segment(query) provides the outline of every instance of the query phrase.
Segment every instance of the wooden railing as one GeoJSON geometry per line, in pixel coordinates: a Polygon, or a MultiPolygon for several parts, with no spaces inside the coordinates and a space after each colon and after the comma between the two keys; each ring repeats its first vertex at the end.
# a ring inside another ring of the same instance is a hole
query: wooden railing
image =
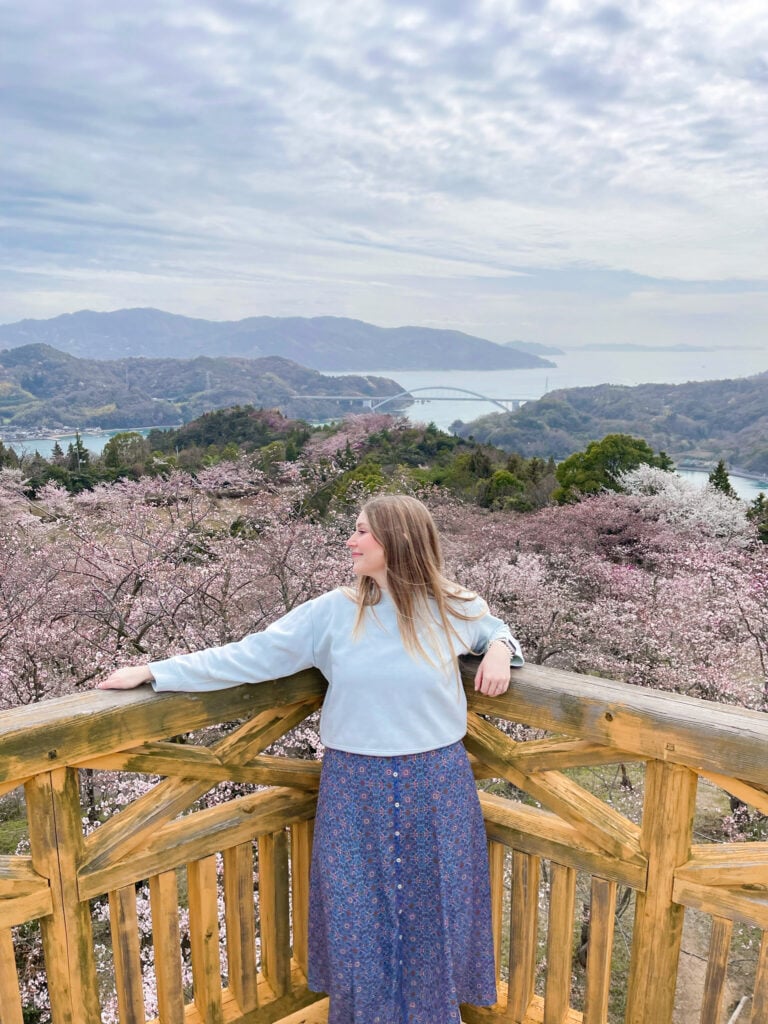
{"type": "MultiPolygon", "coordinates": [[[[0,1024],[23,1024],[17,925],[40,921],[53,1024],[93,1024],[101,1020],[105,998],[94,942],[94,908],[108,899],[111,937],[107,952],[121,1024],[143,1024],[146,1018],[141,971],[153,971],[160,1024],[267,1024],[318,1003],[295,1020],[322,1020],[322,997],[306,988],[308,875],[319,764],[263,755],[263,750],[320,706],[326,683],[312,671],[282,680],[203,695],[101,692],[56,700],[0,714],[0,797],[23,785],[31,853],[0,857],[0,1024]],[[95,826],[85,828],[80,786],[86,769],[149,774],[164,779],[95,826]],[[201,810],[195,804],[216,783],[229,780],[269,787],[201,810]],[[212,746],[168,741],[195,730],[233,721],[237,724],[212,746]],[[140,934],[136,889],[149,888],[151,936],[140,934]],[[180,909],[188,913],[191,985],[182,966],[180,909]]],[[[758,931],[754,988],[739,1004],[740,1022],[768,1023],[768,842],[693,843],[697,783],[768,815],[768,715],[538,667],[515,671],[511,691],[501,699],[476,696],[467,680],[470,709],[466,742],[478,779],[502,779],[480,794],[489,840],[500,1001],[492,1008],[463,1007],[464,1021],[603,1024],[620,1013],[627,1024],[670,1024],[673,1018],[685,909],[712,924],[696,1009],[682,1023],[719,1024],[731,1010],[724,1002],[732,927],[739,921],[758,931]],[[583,784],[597,767],[616,764],[644,799],[636,822],[583,784]],[[613,955],[617,894],[633,896],[626,962],[613,955]],[[483,715],[531,726],[544,738],[516,742],[483,715]],[[586,958],[579,987],[574,985],[574,952],[580,941],[586,958]],[[609,1011],[609,999],[621,991],[624,1007],[609,1011]]]]}

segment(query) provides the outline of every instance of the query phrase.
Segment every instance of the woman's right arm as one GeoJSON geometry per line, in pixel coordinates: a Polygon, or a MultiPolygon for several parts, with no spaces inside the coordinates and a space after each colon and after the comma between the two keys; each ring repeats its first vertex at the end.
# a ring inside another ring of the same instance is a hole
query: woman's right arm
{"type": "Polygon", "coordinates": [[[96,685],[101,689],[130,689],[149,681],[157,691],[204,691],[221,689],[283,677],[314,665],[314,646],[312,610],[310,601],[297,607],[261,632],[250,634],[239,641],[138,666],[129,666],[118,669],[96,685]]]}
{"type": "Polygon", "coordinates": [[[127,689],[134,688],[146,682],[151,682],[154,677],[148,665],[139,665],[137,666],[127,666],[114,671],[107,677],[96,684],[98,689],[127,689]]]}

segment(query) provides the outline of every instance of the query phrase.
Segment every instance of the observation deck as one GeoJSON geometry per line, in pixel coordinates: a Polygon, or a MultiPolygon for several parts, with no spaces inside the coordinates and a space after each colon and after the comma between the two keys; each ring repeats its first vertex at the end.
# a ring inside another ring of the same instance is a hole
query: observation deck
{"type": "MultiPolygon", "coordinates": [[[[12,710],[0,715],[0,797],[16,797],[28,824],[30,854],[0,856],[0,1024],[36,1020],[24,993],[37,927],[53,1024],[93,1024],[109,1018],[128,1024],[319,1024],[327,1020],[327,999],[306,986],[308,880],[320,763],[264,754],[265,749],[320,707],[326,683],[318,672],[306,672],[280,680],[207,694],[97,691],[12,710]],[[130,802],[89,823],[89,806],[111,775],[144,778],[130,802]],[[200,807],[200,798],[221,781],[246,785],[234,798],[200,807]]],[[[466,743],[478,781],[489,844],[499,1001],[493,1008],[462,1007],[466,1024],[673,1024],[768,1023],[768,842],[715,842],[693,824],[732,805],[768,815],[768,715],[532,665],[515,672],[509,694],[493,700],[473,693],[470,665],[464,678],[470,704],[466,743]],[[729,964],[739,939],[752,965],[735,988],[729,964]],[[681,957],[684,924],[698,937],[693,976],[681,957]]]]}

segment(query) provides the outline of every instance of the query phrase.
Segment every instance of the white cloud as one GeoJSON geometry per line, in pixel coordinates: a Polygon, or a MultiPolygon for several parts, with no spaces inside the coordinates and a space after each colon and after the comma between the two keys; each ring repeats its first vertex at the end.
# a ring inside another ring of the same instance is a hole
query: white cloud
{"type": "Polygon", "coordinates": [[[222,318],[262,313],[338,313],[388,323],[473,323],[476,331],[497,338],[521,337],[557,343],[557,333],[577,330],[598,340],[615,331],[681,340],[702,329],[695,310],[707,310],[714,335],[733,314],[748,337],[760,337],[768,292],[765,152],[768,31],[761,4],[668,0],[605,5],[568,2],[350,0],[346,3],[142,0],[120,7],[87,0],[70,5],[43,1],[2,11],[9,58],[2,67],[3,192],[0,321],[72,310],[86,304],[108,309],[137,303],[222,318]],[[679,282],[698,282],[707,303],[682,302],[679,282]],[[734,292],[750,290],[751,301],[737,310],[721,284],[731,278],[734,292]],[[637,316],[649,292],[666,297],[647,321],[637,316]],[[571,319],[557,312],[566,294],[572,294],[571,319]]]}

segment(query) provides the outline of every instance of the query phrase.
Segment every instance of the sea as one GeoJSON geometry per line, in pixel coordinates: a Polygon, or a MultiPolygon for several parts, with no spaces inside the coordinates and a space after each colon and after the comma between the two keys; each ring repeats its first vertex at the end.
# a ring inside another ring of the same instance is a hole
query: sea
{"type": "MultiPolygon", "coordinates": [[[[392,378],[415,396],[416,401],[407,411],[407,417],[414,422],[431,422],[447,431],[456,420],[467,422],[494,411],[501,411],[500,406],[536,399],[553,390],[569,387],[592,386],[604,383],[632,386],[644,383],[680,383],[743,377],[768,371],[768,348],[693,349],[694,347],[676,349],[572,349],[546,356],[556,366],[522,370],[443,370],[395,371],[372,368],[365,374],[392,378]]],[[[49,458],[56,439],[65,451],[74,435],[18,441],[4,436],[4,443],[28,454],[37,452],[49,458]]],[[[731,482],[740,497],[750,501],[761,491],[768,492],[768,478],[756,479],[731,474],[731,482]]],[[[89,450],[99,454],[116,431],[82,433],[82,442],[89,450]]],[[[682,470],[682,475],[695,481],[706,481],[707,473],[682,470]]],[[[149,428],[135,428],[145,433],[149,428]]]]}

